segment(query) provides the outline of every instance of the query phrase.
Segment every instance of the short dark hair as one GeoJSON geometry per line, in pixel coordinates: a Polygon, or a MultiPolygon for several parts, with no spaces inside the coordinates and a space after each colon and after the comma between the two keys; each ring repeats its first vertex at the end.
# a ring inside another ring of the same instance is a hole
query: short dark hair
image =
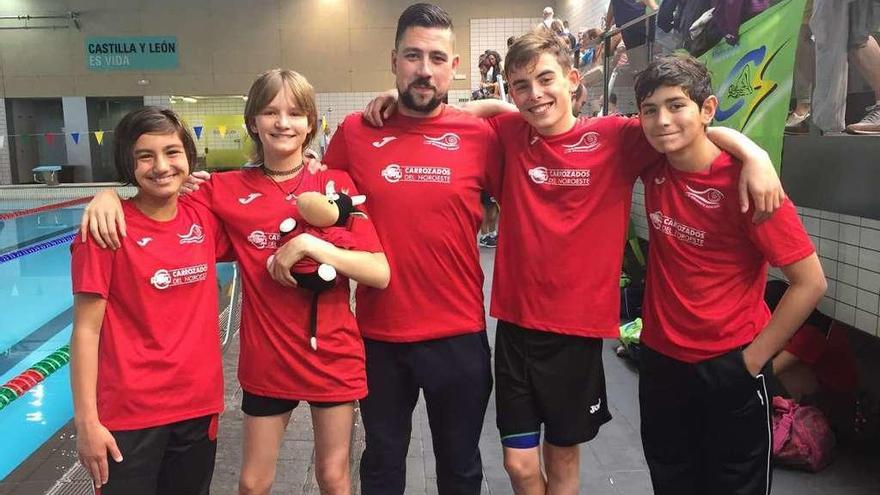
{"type": "Polygon", "coordinates": [[[447,12],[437,5],[426,3],[417,3],[406,8],[400,16],[398,21],[395,39],[395,48],[397,48],[404,33],[409,28],[414,27],[437,28],[453,30],[453,26],[451,18],[447,12]]]}
{"type": "Polygon", "coordinates": [[[713,94],[711,78],[706,66],[690,55],[671,55],[658,58],[653,61],[641,72],[636,77],[634,87],[638,107],[647,98],[660,86],[667,86],[680,87],[700,108],[707,98],[713,94]]]}
{"type": "Polygon", "coordinates": [[[117,125],[114,132],[114,141],[113,146],[115,167],[121,182],[137,186],[137,182],[134,174],[135,168],[134,147],[138,139],[144,134],[176,134],[182,142],[189,166],[193,167],[196,162],[196,149],[194,141],[187,127],[176,113],[169,109],[152,106],[146,106],[126,114],[117,125]]]}
{"type": "Polygon", "coordinates": [[[562,41],[561,38],[544,29],[542,23],[541,28],[531,31],[516,39],[513,45],[509,48],[504,62],[504,66],[506,70],[505,75],[509,75],[511,71],[534,65],[542,54],[548,53],[554,56],[564,72],[569,71],[572,67],[573,60],[571,52],[567,43],[562,41]]]}

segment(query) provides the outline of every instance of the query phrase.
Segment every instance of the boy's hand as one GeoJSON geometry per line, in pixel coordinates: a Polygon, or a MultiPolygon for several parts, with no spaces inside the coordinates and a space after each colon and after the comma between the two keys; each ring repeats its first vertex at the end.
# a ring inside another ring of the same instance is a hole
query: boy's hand
{"type": "Polygon", "coordinates": [[[112,189],[105,189],[96,194],[86,207],[82,216],[80,229],[82,242],[86,242],[86,236],[90,233],[93,240],[102,248],[118,249],[121,245],[120,237],[126,237],[126,229],[125,220],[118,194],[112,189]]]}
{"type": "Polygon", "coordinates": [[[330,244],[308,233],[302,233],[283,244],[269,260],[267,267],[273,279],[280,284],[289,287],[295,287],[298,285],[291,273],[292,267],[298,262],[304,258],[309,257],[314,258],[313,253],[320,249],[325,248],[330,244]]]}
{"type": "Polygon", "coordinates": [[[210,179],[210,174],[208,171],[201,170],[195,171],[190,174],[185,182],[181,187],[179,194],[186,195],[199,190],[199,185],[210,179]]]}
{"type": "Polygon", "coordinates": [[[363,118],[371,125],[375,127],[382,127],[385,120],[391,117],[397,110],[398,92],[394,89],[382,93],[369,102],[363,114],[363,118]]]}
{"type": "Polygon", "coordinates": [[[109,476],[109,471],[107,457],[108,452],[115,462],[122,462],[123,458],[114,438],[110,431],[98,422],[86,426],[77,428],[77,451],[80,462],[88,471],[97,489],[108,482],[109,476]]]}
{"type": "Polygon", "coordinates": [[[751,160],[744,162],[739,184],[739,193],[741,210],[744,214],[749,208],[749,198],[751,197],[754,207],[752,219],[753,223],[757,224],[769,219],[776,210],[780,208],[786,197],[778,176],[768,156],[765,155],[761,160],[751,160]]]}

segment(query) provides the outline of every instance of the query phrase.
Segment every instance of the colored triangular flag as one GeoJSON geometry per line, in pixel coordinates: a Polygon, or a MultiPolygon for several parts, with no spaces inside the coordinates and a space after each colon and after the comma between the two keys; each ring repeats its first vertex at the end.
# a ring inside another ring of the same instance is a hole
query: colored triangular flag
{"type": "Polygon", "coordinates": [[[47,145],[51,146],[53,143],[55,139],[55,134],[51,133],[50,133],[43,134],[47,144],[47,145]]]}
{"type": "Polygon", "coordinates": [[[71,132],[71,137],[76,145],[77,143],[78,145],[80,134],[81,133],[76,132],[72,133],[71,132]]]}
{"type": "Polygon", "coordinates": [[[5,136],[0,136],[0,149],[3,149],[5,145],[5,136]]]}
{"type": "Polygon", "coordinates": [[[203,126],[194,126],[193,128],[195,135],[197,139],[200,139],[201,134],[203,130],[203,126]]]}
{"type": "Polygon", "coordinates": [[[20,144],[23,146],[27,144],[29,141],[29,136],[24,134],[23,134],[19,136],[19,138],[20,144]]]}
{"type": "Polygon", "coordinates": [[[103,140],[104,135],[104,131],[94,131],[94,133],[96,140],[99,145],[101,145],[103,140]]]}
{"type": "Polygon", "coordinates": [[[225,137],[227,130],[227,126],[223,125],[219,125],[217,128],[221,136],[221,137],[225,137]]]}
{"type": "Polygon", "coordinates": [[[326,115],[322,115],[321,122],[321,131],[322,133],[326,133],[328,126],[326,115]]]}

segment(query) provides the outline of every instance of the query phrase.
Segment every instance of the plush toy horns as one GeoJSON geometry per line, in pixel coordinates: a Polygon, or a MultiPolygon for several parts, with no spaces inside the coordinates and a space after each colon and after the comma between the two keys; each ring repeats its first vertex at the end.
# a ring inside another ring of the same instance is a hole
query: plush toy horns
{"type": "Polygon", "coordinates": [[[351,198],[352,202],[352,206],[357,206],[365,203],[366,197],[365,195],[358,195],[356,196],[352,196],[351,198]]]}

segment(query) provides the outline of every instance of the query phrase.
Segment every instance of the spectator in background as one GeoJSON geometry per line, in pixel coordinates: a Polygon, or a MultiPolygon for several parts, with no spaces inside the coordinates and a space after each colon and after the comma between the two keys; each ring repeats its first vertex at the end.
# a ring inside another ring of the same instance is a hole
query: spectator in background
{"type": "Polygon", "coordinates": [[[563,31],[565,35],[568,40],[569,46],[573,54],[577,51],[577,39],[571,32],[569,27],[569,23],[567,20],[563,20],[563,31]]]}
{"type": "Polygon", "coordinates": [[[542,14],[542,19],[543,17],[542,23],[546,29],[551,29],[551,24],[554,19],[554,11],[552,7],[548,6],[543,9],[542,14]]]}
{"type": "Polygon", "coordinates": [[[793,78],[793,96],[797,103],[786,120],[785,129],[786,133],[805,133],[807,129],[806,121],[810,114],[813,83],[815,76],[815,59],[812,35],[809,24],[812,13],[812,1],[808,1],[800,31],[796,55],[795,72],[793,78]]]}
{"type": "MultiPolygon", "coordinates": [[[[646,6],[653,11],[657,10],[658,6],[656,0],[611,0],[608,9],[605,19],[605,25],[610,28],[613,25],[620,27],[633,20],[643,16],[646,12],[645,8],[646,6]]],[[[646,43],[648,35],[645,25],[640,23],[632,26],[622,31],[623,41],[627,49],[631,50],[646,43]]]]}
{"type": "Polygon", "coordinates": [[[880,0],[856,0],[849,5],[850,15],[850,27],[848,45],[850,59],[874,91],[875,99],[875,104],[867,108],[867,112],[860,122],[846,126],[847,133],[880,135],[880,46],[877,41],[880,36],[880,0]]]}
{"type": "Polygon", "coordinates": [[[506,42],[506,46],[509,48],[516,40],[516,37],[514,36],[510,36],[507,40],[506,42]]]}

